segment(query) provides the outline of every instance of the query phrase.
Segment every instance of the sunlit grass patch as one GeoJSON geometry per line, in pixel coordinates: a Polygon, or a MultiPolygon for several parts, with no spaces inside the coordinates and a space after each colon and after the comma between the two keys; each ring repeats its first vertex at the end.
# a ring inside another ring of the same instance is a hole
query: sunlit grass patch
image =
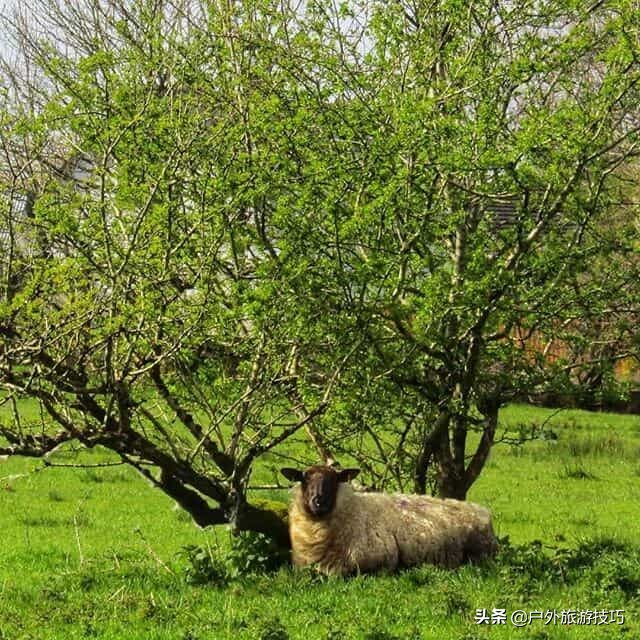
{"type": "MultiPolygon", "coordinates": [[[[2,463],[0,476],[15,475],[9,492],[0,482],[0,512],[4,531],[0,545],[0,629],[6,638],[48,640],[89,637],[116,640],[241,639],[279,636],[303,640],[383,638],[463,639],[543,638],[604,638],[620,629],[546,627],[540,623],[519,631],[508,625],[482,628],[473,621],[476,608],[504,607],[508,609],[625,608],[627,637],[640,637],[639,553],[640,545],[640,491],[638,458],[633,459],[638,417],[603,414],[570,415],[526,407],[507,407],[500,420],[529,420],[556,434],[558,439],[535,439],[520,445],[497,445],[491,455],[493,462],[473,487],[468,498],[491,508],[499,536],[510,536],[495,561],[450,571],[426,565],[391,574],[336,580],[285,566],[264,569],[265,549],[250,544],[233,549],[233,538],[225,528],[199,530],[175,503],[126,467],[44,468],[32,460],[10,460],[2,463]],[[223,567],[222,580],[208,580],[207,565],[223,567]],[[203,556],[190,559],[183,551],[190,547],[203,556]]],[[[53,462],[98,464],[115,461],[109,453],[99,449],[76,456],[64,451],[53,462]]],[[[278,460],[272,456],[265,468],[256,468],[258,482],[272,483],[278,460]]],[[[251,499],[289,500],[287,489],[255,492],[251,499]]]]}

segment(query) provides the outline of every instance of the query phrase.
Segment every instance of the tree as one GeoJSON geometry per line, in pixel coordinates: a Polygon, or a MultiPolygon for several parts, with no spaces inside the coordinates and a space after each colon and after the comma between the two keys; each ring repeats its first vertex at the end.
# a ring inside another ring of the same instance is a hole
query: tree
{"type": "Polygon", "coordinates": [[[108,448],[183,506],[200,525],[228,522],[287,540],[285,524],[276,514],[247,502],[247,486],[254,461],[312,422],[325,409],[343,365],[341,357],[320,368],[313,363],[331,349],[330,338],[309,332],[281,269],[279,234],[267,205],[283,181],[269,182],[276,170],[291,179],[285,163],[294,161],[272,148],[264,134],[275,120],[276,98],[296,95],[282,69],[284,56],[293,54],[286,29],[294,14],[262,13],[259,5],[91,0],[63,4],[42,0],[7,22],[23,60],[4,65],[2,164],[4,238],[7,248],[2,261],[3,295],[0,305],[0,403],[13,407],[0,427],[3,454],[43,457],[69,441],[108,448]],[[19,400],[26,397],[38,400],[42,418],[29,425],[20,415],[19,400]],[[274,29],[283,30],[277,48],[268,45],[274,29]]]}
{"type": "MultiPolygon", "coordinates": [[[[627,188],[622,171],[637,156],[640,121],[637,106],[640,75],[637,12],[631,3],[573,3],[559,1],[516,3],[399,2],[391,4],[366,3],[373,11],[365,30],[371,47],[360,53],[360,40],[342,36],[327,44],[325,58],[340,61],[328,69],[322,81],[335,98],[330,107],[318,103],[317,122],[335,118],[307,164],[325,167],[324,199],[317,202],[304,230],[304,256],[321,256],[304,276],[322,284],[311,304],[331,315],[343,315],[363,341],[353,370],[324,422],[336,447],[359,458],[380,486],[391,480],[424,493],[431,472],[440,495],[463,498],[481,472],[497,436],[499,406],[516,397],[551,390],[567,392],[588,384],[594,371],[601,377],[614,359],[637,353],[638,277],[636,206],[620,206],[627,188]],[[613,215],[626,222],[615,230],[609,226],[613,215]]],[[[304,210],[300,199],[290,210],[304,210]]]]}
{"type": "Polygon", "coordinates": [[[341,453],[358,459],[378,485],[407,485],[423,493],[434,468],[439,494],[463,498],[482,470],[496,437],[498,408],[517,395],[577,381],[573,372],[585,366],[584,327],[615,306],[615,335],[631,336],[638,301],[634,239],[603,235],[602,221],[624,190],[620,170],[637,152],[638,18],[630,3],[579,5],[561,1],[518,4],[431,2],[294,3],[132,0],[85,0],[71,5],[42,0],[7,24],[24,59],[4,68],[2,167],[7,252],[2,261],[3,299],[0,308],[0,401],[15,409],[1,426],[2,453],[43,456],[67,441],[109,448],[184,506],[200,524],[226,522],[286,537],[281,520],[247,501],[247,487],[254,462],[306,428],[314,457],[341,453]],[[565,357],[550,359],[521,336],[572,344],[565,357]],[[24,396],[38,399],[43,413],[37,424],[24,424],[17,402],[24,396]],[[513,211],[506,223],[496,214],[513,211]]]}

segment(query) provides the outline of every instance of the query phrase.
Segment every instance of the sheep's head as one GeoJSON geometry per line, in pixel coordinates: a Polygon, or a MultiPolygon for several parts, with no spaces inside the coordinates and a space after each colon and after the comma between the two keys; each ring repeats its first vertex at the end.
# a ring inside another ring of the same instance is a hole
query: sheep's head
{"type": "Polygon", "coordinates": [[[304,471],[291,468],[282,468],[281,472],[288,480],[301,482],[304,507],[309,514],[317,518],[321,518],[331,513],[335,506],[339,483],[344,482],[349,482],[358,475],[360,469],[351,469],[337,470],[328,466],[313,466],[304,471]]]}

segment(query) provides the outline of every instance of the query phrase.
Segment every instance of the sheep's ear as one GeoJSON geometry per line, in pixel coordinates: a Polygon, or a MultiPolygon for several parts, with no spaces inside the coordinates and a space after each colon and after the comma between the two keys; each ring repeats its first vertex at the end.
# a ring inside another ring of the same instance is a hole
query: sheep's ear
{"type": "Polygon", "coordinates": [[[303,472],[299,470],[292,468],[281,468],[280,471],[284,477],[293,482],[302,481],[303,477],[303,472]]]}
{"type": "Polygon", "coordinates": [[[341,470],[338,474],[338,478],[339,482],[349,482],[355,478],[360,472],[360,469],[354,468],[347,469],[341,470]]]}

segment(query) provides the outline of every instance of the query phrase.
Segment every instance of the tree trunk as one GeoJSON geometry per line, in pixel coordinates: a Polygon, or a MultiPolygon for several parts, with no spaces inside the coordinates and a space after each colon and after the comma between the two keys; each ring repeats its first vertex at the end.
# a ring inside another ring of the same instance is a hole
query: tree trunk
{"type": "Polygon", "coordinates": [[[483,426],[483,430],[480,442],[474,454],[465,471],[465,478],[468,489],[476,481],[483,469],[493,446],[497,427],[499,408],[500,404],[497,398],[492,398],[479,405],[479,408],[484,417],[483,426]]]}
{"type": "Polygon", "coordinates": [[[420,452],[416,461],[414,471],[414,492],[418,494],[424,494],[426,490],[427,475],[429,467],[433,459],[437,449],[441,446],[441,441],[448,431],[450,417],[448,412],[442,411],[439,415],[432,430],[424,439],[420,452]]]}
{"type": "Polygon", "coordinates": [[[441,498],[453,498],[459,500],[465,500],[467,494],[468,488],[463,478],[456,477],[454,474],[450,474],[448,470],[441,472],[438,478],[438,496],[441,498]]]}
{"type": "Polygon", "coordinates": [[[286,503],[265,500],[263,501],[257,501],[253,504],[245,503],[241,509],[236,522],[236,527],[238,531],[253,531],[265,534],[271,538],[280,546],[284,548],[291,548],[288,526],[288,512],[286,503]]]}
{"type": "MultiPolygon", "coordinates": [[[[438,462],[440,469],[437,482],[438,494],[440,498],[452,498],[460,500],[465,500],[469,489],[478,478],[485,465],[493,445],[497,426],[498,414],[500,403],[498,398],[485,399],[478,403],[478,408],[484,417],[482,435],[479,443],[468,465],[460,472],[460,466],[456,462],[455,457],[450,455],[449,442],[442,442],[442,448],[438,453],[438,462]]],[[[462,427],[461,423],[456,423],[456,430],[462,427]]]]}
{"type": "Polygon", "coordinates": [[[288,530],[288,513],[287,504],[277,501],[257,500],[252,504],[241,500],[235,515],[231,516],[229,511],[220,507],[214,508],[196,491],[186,486],[168,473],[162,470],[160,480],[155,482],[156,486],[173,498],[184,510],[188,512],[196,523],[202,527],[224,524],[231,524],[234,532],[245,531],[255,531],[269,536],[279,545],[285,548],[291,548],[288,530]]]}
{"type": "MultiPolygon", "coordinates": [[[[483,398],[478,404],[478,408],[484,417],[481,437],[476,450],[466,468],[460,465],[460,455],[464,461],[464,450],[456,451],[457,456],[452,456],[448,439],[443,436],[440,449],[436,452],[439,469],[437,484],[438,488],[438,495],[442,498],[454,498],[458,500],[466,500],[468,491],[479,476],[486,463],[494,443],[495,435],[498,424],[498,412],[500,405],[499,398],[483,398]]],[[[459,420],[454,427],[458,430],[466,427],[459,420]]]]}

